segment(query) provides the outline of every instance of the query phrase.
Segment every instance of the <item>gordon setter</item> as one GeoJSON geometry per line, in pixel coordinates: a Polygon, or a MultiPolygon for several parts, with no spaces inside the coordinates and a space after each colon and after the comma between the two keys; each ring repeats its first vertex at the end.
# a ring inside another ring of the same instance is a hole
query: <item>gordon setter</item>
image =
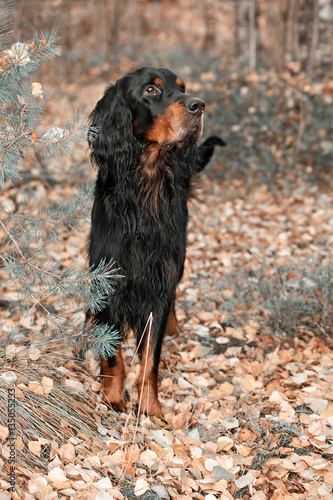
{"type": "MultiPolygon", "coordinates": [[[[205,102],[186,94],[184,82],[168,69],[145,67],[131,73],[109,86],[91,114],[91,126],[98,128],[97,135],[88,137],[92,161],[98,168],[89,248],[90,266],[95,267],[103,260],[115,260],[124,276],[117,284],[115,293],[109,296],[107,307],[95,315],[96,322],[115,326],[123,336],[129,328],[135,332],[141,365],[138,381],[139,413],[162,417],[158,396],[158,371],[163,335],[177,331],[177,322],[174,309],[177,285],[183,274],[186,246],[186,230],[188,218],[187,202],[190,195],[192,178],[203,169],[212,156],[215,145],[224,145],[224,140],[214,136],[207,139],[200,147],[196,146],[202,133],[205,102]]],[[[117,410],[125,409],[125,391],[124,386],[125,370],[120,346],[115,357],[102,360],[102,374],[104,382],[104,401],[117,410]]]]}

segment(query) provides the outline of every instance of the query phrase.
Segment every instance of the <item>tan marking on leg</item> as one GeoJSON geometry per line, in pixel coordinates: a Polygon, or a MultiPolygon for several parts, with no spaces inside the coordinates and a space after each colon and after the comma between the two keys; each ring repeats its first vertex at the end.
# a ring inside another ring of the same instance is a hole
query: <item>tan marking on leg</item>
{"type": "Polygon", "coordinates": [[[109,366],[108,362],[102,357],[102,374],[104,383],[103,392],[103,400],[115,410],[118,411],[122,411],[126,408],[125,397],[124,381],[125,377],[125,368],[120,347],[119,346],[117,353],[115,366],[109,366]]]}
{"type": "Polygon", "coordinates": [[[178,323],[175,312],[174,307],[173,305],[170,310],[170,311],[166,328],[165,333],[166,335],[179,337],[178,323]]]}
{"type": "Polygon", "coordinates": [[[142,351],[142,356],[141,367],[137,383],[138,391],[138,411],[139,415],[143,414],[152,416],[156,416],[163,419],[163,417],[158,399],[158,375],[153,373],[153,356],[150,336],[150,332],[147,332],[146,337],[145,344],[142,351]]]}

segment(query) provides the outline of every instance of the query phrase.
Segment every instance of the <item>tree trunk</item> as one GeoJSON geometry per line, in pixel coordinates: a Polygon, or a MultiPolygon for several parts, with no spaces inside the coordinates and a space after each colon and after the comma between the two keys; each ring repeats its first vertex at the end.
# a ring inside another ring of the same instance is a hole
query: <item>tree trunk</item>
{"type": "Polygon", "coordinates": [[[308,62],[308,72],[312,72],[314,68],[318,46],[319,36],[319,0],[313,0],[313,12],[312,31],[312,35],[310,43],[309,55],[308,62]]]}
{"type": "Polygon", "coordinates": [[[108,53],[109,63],[111,64],[116,61],[118,56],[119,36],[121,23],[124,9],[127,0],[114,0],[113,14],[112,19],[111,29],[110,46],[109,55],[108,53]]]}
{"type": "Polygon", "coordinates": [[[255,0],[249,0],[249,64],[251,69],[253,70],[256,68],[257,58],[257,44],[256,21],[256,5],[255,0]]]}
{"type": "Polygon", "coordinates": [[[288,3],[288,9],[286,15],[286,20],[285,37],[284,62],[288,63],[292,61],[297,61],[300,59],[299,46],[299,31],[298,27],[299,11],[299,0],[290,0],[288,3]]]}
{"type": "Polygon", "coordinates": [[[319,29],[318,44],[318,48],[320,55],[320,61],[322,66],[328,69],[332,69],[332,32],[333,10],[332,0],[319,0],[319,29]]]}
{"type": "Polygon", "coordinates": [[[236,5],[237,9],[237,20],[236,29],[237,49],[238,53],[243,54],[248,58],[250,67],[255,70],[257,62],[257,57],[259,45],[259,29],[257,20],[258,18],[258,12],[257,0],[238,0],[236,5]]]}
{"type": "Polygon", "coordinates": [[[236,32],[237,38],[236,36],[237,44],[237,53],[240,54],[245,52],[248,45],[248,0],[237,0],[236,7],[236,26],[237,24],[236,32]]]}
{"type": "Polygon", "coordinates": [[[205,4],[205,35],[203,48],[205,51],[214,49],[215,44],[216,40],[216,15],[215,17],[216,4],[215,0],[206,0],[205,4]]]}

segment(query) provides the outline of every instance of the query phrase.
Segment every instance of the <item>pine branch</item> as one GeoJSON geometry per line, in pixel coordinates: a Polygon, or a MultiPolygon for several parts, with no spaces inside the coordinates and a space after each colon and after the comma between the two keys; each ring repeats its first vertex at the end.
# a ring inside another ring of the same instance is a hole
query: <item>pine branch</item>
{"type": "MultiPolygon", "coordinates": [[[[22,203],[12,211],[0,205],[0,270],[11,296],[16,291],[17,301],[11,311],[10,320],[0,332],[0,363],[2,369],[14,371],[24,397],[17,402],[17,430],[24,443],[24,450],[28,450],[27,441],[41,439],[53,441],[56,436],[72,436],[73,430],[82,431],[88,434],[95,424],[96,419],[84,396],[78,403],[73,390],[58,368],[63,365],[64,353],[68,352],[68,361],[71,357],[71,349],[79,344],[82,351],[90,349],[97,355],[114,356],[119,336],[114,327],[89,321],[85,324],[82,318],[83,310],[89,310],[93,313],[102,310],[120,275],[113,262],[102,262],[97,268],[90,270],[82,263],[64,258],[52,260],[51,245],[64,237],[64,233],[73,231],[86,219],[91,206],[92,185],[88,184],[78,190],[78,194],[67,203],[53,204],[42,212],[37,204],[26,206],[22,203]],[[26,382],[41,382],[47,373],[56,381],[51,391],[35,393],[26,382]],[[63,430],[62,420],[69,421],[70,431],[63,430]],[[28,319],[34,327],[27,332],[28,319]]],[[[45,109],[45,99],[49,96],[41,84],[32,81],[31,74],[39,65],[57,53],[57,35],[53,32],[48,35],[37,33],[32,42],[18,43],[6,47],[11,20],[13,2],[0,0],[0,187],[7,181],[13,182],[28,155],[32,157],[37,152],[44,156],[58,157],[62,154],[73,155],[74,145],[83,144],[88,133],[93,136],[97,130],[86,126],[85,119],[76,112],[73,119],[64,124],[62,128],[52,127],[37,135],[45,109]]],[[[18,457],[27,471],[43,465],[39,458],[25,452],[18,457]]],[[[0,414],[4,412],[7,404],[6,393],[0,383],[0,414]]]]}
{"type": "Polygon", "coordinates": [[[22,43],[18,42],[10,47],[12,48],[0,51],[0,58],[1,62],[0,71],[0,78],[10,77],[15,78],[23,76],[26,76],[37,68],[41,64],[47,61],[51,56],[60,55],[59,48],[56,44],[58,40],[58,35],[54,31],[49,34],[45,34],[42,32],[36,34],[32,42],[28,42],[22,43]]]}
{"type": "MultiPolygon", "coordinates": [[[[66,319],[74,307],[86,308],[94,312],[101,310],[105,305],[108,295],[113,292],[115,281],[121,278],[113,262],[104,262],[90,272],[80,264],[68,266],[65,258],[53,263],[45,255],[45,248],[48,244],[61,239],[64,231],[71,231],[87,218],[91,202],[91,186],[83,189],[75,199],[66,204],[50,206],[46,214],[39,214],[38,207],[21,207],[15,214],[9,210],[1,209],[4,216],[0,220],[0,228],[3,238],[0,254],[0,260],[3,270],[16,286],[22,312],[15,327],[19,329],[23,322],[37,310],[43,311],[48,324],[55,335],[63,339],[69,335],[77,334],[83,325],[74,325],[66,319]],[[64,311],[64,318],[60,315],[59,311],[64,311]]],[[[0,101],[2,105],[0,109],[0,178],[2,186],[7,179],[11,182],[19,175],[19,169],[27,154],[34,155],[37,150],[42,156],[60,157],[63,153],[70,156],[74,153],[74,145],[82,144],[86,139],[87,131],[91,137],[97,133],[95,129],[87,127],[85,117],[75,112],[73,120],[64,123],[63,127],[52,127],[37,135],[36,130],[40,123],[45,109],[45,100],[48,96],[41,84],[31,81],[30,74],[37,66],[57,53],[57,37],[54,31],[48,35],[41,32],[35,35],[32,42],[16,43],[7,48],[3,45],[0,31],[0,101]]],[[[112,346],[113,338],[113,331],[108,331],[99,325],[96,330],[105,332],[94,340],[95,346],[101,346],[104,341],[112,346]]],[[[0,12],[4,7],[9,23],[10,13],[0,0],[0,12]]],[[[98,347],[104,352],[113,347],[98,347]]]]}
{"type": "MultiPolygon", "coordinates": [[[[11,0],[0,0],[0,54],[3,47],[8,42],[9,36],[11,32],[12,20],[14,13],[14,2],[11,0]]],[[[0,58],[0,68],[1,66],[1,56],[0,58]]]]}

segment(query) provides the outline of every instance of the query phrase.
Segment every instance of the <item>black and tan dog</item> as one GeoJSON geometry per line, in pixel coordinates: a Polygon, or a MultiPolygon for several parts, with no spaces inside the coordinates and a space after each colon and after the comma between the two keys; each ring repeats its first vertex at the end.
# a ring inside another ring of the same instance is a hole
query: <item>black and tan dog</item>
{"type": "MultiPolygon", "coordinates": [[[[116,286],[116,292],[109,297],[107,307],[95,316],[96,322],[114,325],[124,336],[128,328],[136,333],[141,366],[138,382],[139,402],[139,412],[162,417],[158,396],[158,369],[163,338],[166,331],[170,333],[177,328],[174,305],[177,285],[183,274],[186,249],[186,230],[188,218],[187,203],[190,195],[192,178],[200,172],[211,158],[216,144],[224,146],[223,140],[215,136],[207,139],[201,146],[196,147],[202,133],[205,104],[201,99],[191,97],[186,94],[184,83],[171,71],[165,68],[142,68],[125,76],[108,88],[91,115],[91,125],[98,128],[98,136],[89,138],[92,161],[98,168],[89,250],[90,266],[95,267],[103,260],[115,260],[124,276],[116,286]]],[[[117,356],[102,360],[102,374],[104,378],[104,400],[117,410],[125,409],[125,394],[124,385],[125,371],[120,347],[117,356]]]]}

